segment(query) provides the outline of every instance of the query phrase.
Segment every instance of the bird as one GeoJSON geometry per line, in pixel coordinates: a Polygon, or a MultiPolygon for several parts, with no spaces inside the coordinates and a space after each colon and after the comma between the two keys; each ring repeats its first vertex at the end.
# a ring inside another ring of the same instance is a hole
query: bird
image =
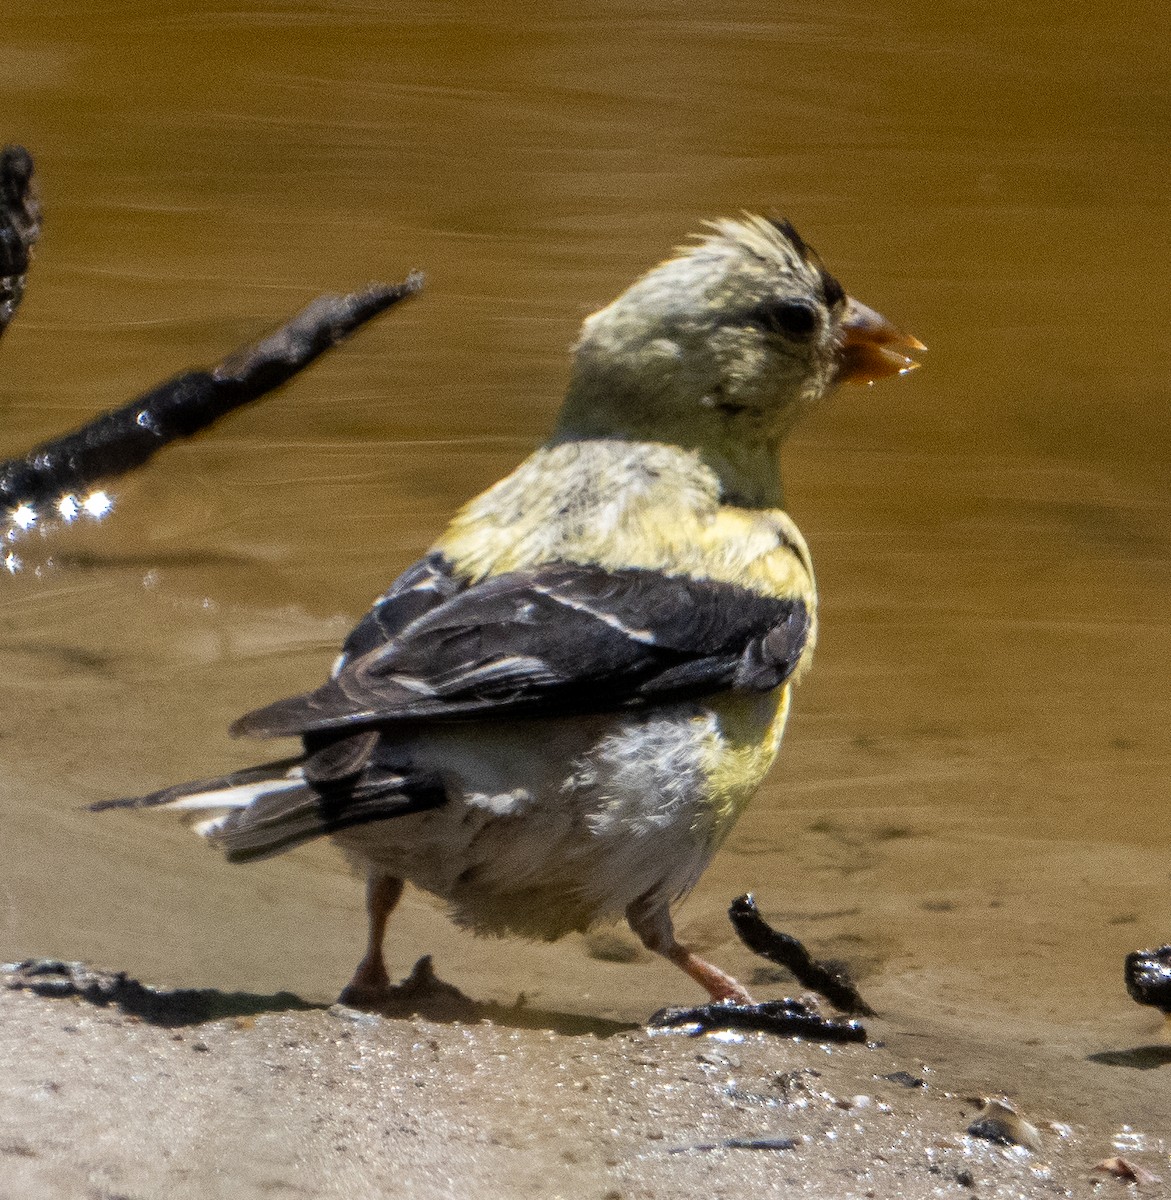
{"type": "Polygon", "coordinates": [[[383,949],[387,922],[408,883],[442,900],[454,922],[479,934],[548,941],[624,918],[645,947],[679,967],[717,1003],[753,1004],[745,986],[676,938],[671,907],[692,889],[772,765],[781,744],[793,686],[810,666],[817,635],[817,593],[808,545],[782,502],[779,447],[797,419],[834,387],[909,371],[924,345],[851,297],[789,221],[747,214],[715,221],[586,320],[573,348],[568,388],[549,439],[508,475],[462,507],[425,556],[398,576],[348,635],[328,680],[313,690],[250,711],[231,726],[235,736],[301,739],[298,753],[253,768],[94,806],[197,813],[194,829],[235,863],[261,859],[327,835],[366,879],[366,949],[340,1001],[377,1010],[393,997],[383,949]]]}

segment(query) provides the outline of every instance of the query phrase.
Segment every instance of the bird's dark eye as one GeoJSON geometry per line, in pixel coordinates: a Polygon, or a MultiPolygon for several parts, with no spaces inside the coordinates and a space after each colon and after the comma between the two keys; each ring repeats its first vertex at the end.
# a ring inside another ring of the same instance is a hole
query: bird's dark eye
{"type": "Polygon", "coordinates": [[[793,340],[806,340],[814,334],[818,327],[819,319],[815,308],[805,301],[769,301],[757,307],[750,316],[751,322],[760,326],[770,332],[779,333],[793,340]]]}

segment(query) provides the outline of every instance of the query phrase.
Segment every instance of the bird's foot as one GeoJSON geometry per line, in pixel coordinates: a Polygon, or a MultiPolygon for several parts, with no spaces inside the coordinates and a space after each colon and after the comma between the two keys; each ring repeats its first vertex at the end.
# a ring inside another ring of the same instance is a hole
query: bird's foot
{"type": "Polygon", "coordinates": [[[739,1005],[752,1005],[756,1002],[739,981],[713,964],[701,958],[683,946],[677,944],[668,954],[669,959],[707,991],[714,1005],[729,1003],[739,1005]]]}
{"type": "Polygon", "coordinates": [[[426,955],[419,959],[408,976],[397,984],[392,984],[384,969],[366,969],[366,963],[362,964],[351,981],[339,996],[338,1003],[353,1008],[388,1015],[404,1015],[419,1013],[437,1019],[470,1019],[479,1011],[476,1003],[457,988],[441,980],[435,973],[431,957],[426,955]]]}
{"type": "Polygon", "coordinates": [[[711,997],[711,1005],[733,1005],[743,1007],[751,1007],[758,1003],[754,998],[737,980],[729,976],[727,978],[730,986],[713,991],[711,997]]]}
{"type": "Polygon", "coordinates": [[[396,990],[392,984],[382,989],[357,986],[351,983],[342,990],[337,999],[338,1004],[358,1010],[370,1012],[381,1012],[393,1003],[396,995],[396,990]]]}
{"type": "Polygon", "coordinates": [[[375,972],[365,971],[360,966],[353,978],[340,993],[337,1003],[353,1008],[365,1011],[381,1011],[395,1000],[398,988],[390,982],[385,970],[381,971],[381,977],[375,972]]]}

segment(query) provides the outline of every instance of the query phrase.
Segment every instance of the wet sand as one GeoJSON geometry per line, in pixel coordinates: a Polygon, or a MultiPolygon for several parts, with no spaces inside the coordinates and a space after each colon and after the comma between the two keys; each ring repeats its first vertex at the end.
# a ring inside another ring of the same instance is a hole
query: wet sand
{"type": "MultiPolygon", "coordinates": [[[[1140,1172],[1142,1195],[1165,1195],[1169,1141],[1143,1128],[1171,1128],[1171,1097],[1152,1107],[1142,1067],[1171,1062],[1171,1046],[1132,1052],[1128,1070],[1098,1059],[1073,1077],[1061,1054],[1038,1042],[1014,1052],[1029,1076],[1011,1099],[1027,1125],[1008,1123],[1015,1145],[968,1133],[986,1098],[1002,1092],[1002,1048],[982,1045],[942,1021],[910,1030],[891,1020],[870,1020],[870,1045],[833,1047],[754,1034],[697,1038],[531,1010],[499,1011],[489,1021],[452,1017],[453,1001],[443,996],[422,1003],[424,1015],[383,1017],[338,1007],[305,1007],[292,995],[202,993],[198,1004],[214,1007],[219,1019],[201,1021],[190,996],[162,993],[149,1012],[1,989],[0,1195],[261,1197],[275,1195],[348,1196],[393,1193],[414,1198],[671,1197],[797,1195],[825,1197],[1029,1197],[1122,1195],[1130,1183],[1094,1166],[1120,1156],[1140,1172]]],[[[0,982],[11,988],[21,977],[8,968],[0,982]]]]}

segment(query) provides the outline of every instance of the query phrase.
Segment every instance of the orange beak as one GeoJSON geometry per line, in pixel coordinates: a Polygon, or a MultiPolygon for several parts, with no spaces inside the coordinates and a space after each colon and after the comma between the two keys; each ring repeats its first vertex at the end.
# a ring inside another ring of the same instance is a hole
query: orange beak
{"type": "Polygon", "coordinates": [[[837,382],[871,383],[877,379],[896,374],[903,374],[921,365],[900,351],[924,351],[928,348],[915,337],[903,333],[880,314],[851,297],[847,297],[846,306],[840,325],[841,334],[839,363],[835,378],[837,382]]]}

